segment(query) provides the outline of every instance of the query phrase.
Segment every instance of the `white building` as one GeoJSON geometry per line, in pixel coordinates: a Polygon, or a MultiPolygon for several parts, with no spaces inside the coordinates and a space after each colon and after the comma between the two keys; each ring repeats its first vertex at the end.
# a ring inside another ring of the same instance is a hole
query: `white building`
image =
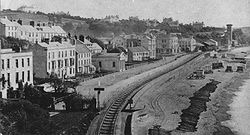
{"type": "Polygon", "coordinates": [[[0,35],[2,35],[8,37],[17,37],[17,29],[20,25],[16,22],[12,22],[7,19],[7,17],[3,18],[0,18],[0,35]]]}
{"type": "Polygon", "coordinates": [[[41,42],[42,39],[47,38],[48,38],[50,41],[53,36],[59,36],[66,37],[67,35],[67,33],[59,26],[51,26],[53,25],[47,26],[48,25],[44,26],[24,25],[21,25],[14,21],[13,22],[9,20],[5,17],[6,18],[0,18],[0,34],[4,36],[8,37],[8,36],[27,40],[33,43],[36,43],[36,41],[41,42]]]}
{"type": "Polygon", "coordinates": [[[89,40],[85,39],[84,40],[82,43],[87,46],[87,47],[91,52],[93,54],[101,53],[102,51],[102,47],[101,47],[96,43],[91,43],[89,40]]]}
{"type": "Polygon", "coordinates": [[[92,64],[92,57],[91,59],[92,55],[91,52],[82,41],[78,40],[76,40],[76,69],[77,73],[86,74],[88,74],[94,72],[94,71],[93,67],[94,68],[92,64]]]}
{"type": "Polygon", "coordinates": [[[32,48],[34,54],[33,59],[34,57],[34,72],[35,76],[41,78],[45,78],[49,77],[49,75],[54,73],[55,74],[60,78],[74,77],[75,75],[75,43],[70,42],[70,40],[65,38],[60,42],[47,42],[49,43],[42,42],[34,45],[32,48]]]}
{"type": "Polygon", "coordinates": [[[17,30],[17,38],[22,39],[28,40],[29,41],[33,43],[35,43],[37,40],[37,42],[41,42],[41,36],[38,30],[32,26],[30,25],[22,25],[18,27],[17,30]]]}
{"type": "Polygon", "coordinates": [[[190,38],[180,38],[179,40],[179,44],[182,52],[183,51],[190,52],[190,51],[194,51],[194,50],[196,46],[195,47],[196,41],[193,37],[190,38]]]}
{"type": "Polygon", "coordinates": [[[7,88],[12,86],[15,91],[18,87],[18,82],[22,81],[24,83],[32,84],[33,82],[33,53],[31,52],[24,52],[26,51],[16,52],[12,51],[12,49],[2,49],[1,52],[1,75],[4,80],[5,83],[2,83],[2,96],[3,98],[7,98],[7,88]]]}

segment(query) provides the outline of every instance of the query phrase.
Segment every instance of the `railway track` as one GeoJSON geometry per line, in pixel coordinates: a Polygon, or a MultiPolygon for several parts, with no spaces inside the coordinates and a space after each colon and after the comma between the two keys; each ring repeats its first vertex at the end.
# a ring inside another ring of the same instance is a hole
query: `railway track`
{"type": "Polygon", "coordinates": [[[197,53],[197,54],[187,60],[183,62],[170,67],[169,70],[156,77],[151,78],[147,80],[140,82],[140,84],[134,87],[131,87],[122,92],[119,96],[114,99],[113,101],[108,107],[105,112],[100,125],[98,128],[97,133],[97,135],[114,135],[115,131],[115,126],[118,114],[122,109],[126,103],[128,98],[130,98],[138,92],[139,92],[141,86],[142,86],[156,78],[162,75],[170,72],[186,64],[195,59],[201,55],[201,53],[197,53]]]}

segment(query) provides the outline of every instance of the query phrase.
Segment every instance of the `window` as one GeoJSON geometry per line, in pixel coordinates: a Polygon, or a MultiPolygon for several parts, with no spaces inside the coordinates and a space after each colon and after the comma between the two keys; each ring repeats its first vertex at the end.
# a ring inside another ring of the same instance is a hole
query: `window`
{"type": "Polygon", "coordinates": [[[30,71],[28,69],[27,76],[27,81],[30,81],[30,71]]]}
{"type": "Polygon", "coordinates": [[[58,58],[60,58],[60,54],[61,55],[59,50],[58,54],[58,58]]]}
{"type": "Polygon", "coordinates": [[[27,58],[27,65],[30,66],[30,58],[27,58]]]}
{"type": "Polygon", "coordinates": [[[4,60],[2,58],[2,69],[4,69],[4,60]]]}
{"type": "Polygon", "coordinates": [[[55,69],[55,65],[56,67],[55,62],[55,61],[50,62],[52,63],[52,69],[55,69]]]}
{"type": "Polygon", "coordinates": [[[69,60],[65,59],[65,67],[68,66],[68,61],[69,60]]]}
{"type": "Polygon", "coordinates": [[[48,59],[50,59],[50,51],[48,54],[48,59]]]}
{"type": "Polygon", "coordinates": [[[54,52],[52,52],[52,59],[56,58],[54,56],[54,52]]]}
{"type": "Polygon", "coordinates": [[[48,70],[50,70],[50,62],[48,62],[48,70]]]}
{"type": "Polygon", "coordinates": [[[10,59],[7,59],[7,67],[9,70],[10,66],[10,59]]]}
{"type": "Polygon", "coordinates": [[[7,73],[7,77],[8,81],[7,79],[8,83],[8,86],[10,86],[10,73],[7,73]]]}
{"type": "Polygon", "coordinates": [[[65,51],[65,57],[67,57],[67,51],[65,51]]]}
{"type": "Polygon", "coordinates": [[[24,71],[22,71],[22,82],[24,82],[24,71]]]}
{"type": "Polygon", "coordinates": [[[24,59],[22,59],[22,67],[24,67],[24,59]]]}
{"type": "Polygon", "coordinates": [[[70,50],[70,56],[72,56],[72,50],[70,50]]]}
{"type": "Polygon", "coordinates": [[[20,73],[16,72],[16,83],[18,83],[19,79],[19,74],[20,73]]]}
{"type": "Polygon", "coordinates": [[[72,74],[72,68],[70,68],[70,74],[72,74]]]}
{"type": "Polygon", "coordinates": [[[64,55],[62,50],[62,52],[62,58],[64,55]]]}
{"type": "MultiPolygon", "coordinates": [[[[2,74],[2,80],[5,81],[5,76],[6,75],[2,74]]],[[[3,81],[2,83],[2,87],[5,87],[5,83],[3,81]]]]}
{"type": "Polygon", "coordinates": [[[16,68],[18,68],[18,59],[16,59],[16,68]]]}
{"type": "Polygon", "coordinates": [[[99,67],[101,68],[102,67],[102,63],[100,61],[99,63],[99,67]]]}
{"type": "Polygon", "coordinates": [[[115,67],[115,62],[113,62],[113,67],[115,67]]]}

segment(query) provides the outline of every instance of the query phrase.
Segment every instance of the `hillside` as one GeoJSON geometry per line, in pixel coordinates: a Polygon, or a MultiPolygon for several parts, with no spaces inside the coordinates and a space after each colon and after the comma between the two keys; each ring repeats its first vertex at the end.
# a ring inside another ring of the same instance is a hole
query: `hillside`
{"type": "Polygon", "coordinates": [[[247,36],[250,37],[250,27],[245,27],[241,28],[242,32],[247,36]]]}
{"type": "MultiPolygon", "coordinates": [[[[17,16],[25,14],[29,17],[36,18],[36,20],[45,22],[49,21],[54,23],[57,25],[62,26],[63,29],[67,32],[71,33],[71,35],[82,35],[86,36],[88,35],[96,37],[110,37],[116,35],[120,35],[121,33],[130,34],[139,34],[143,33],[148,29],[156,29],[154,28],[159,29],[166,31],[166,33],[181,33],[188,36],[193,35],[198,32],[209,32],[214,31],[217,29],[213,27],[204,27],[201,29],[197,29],[190,24],[184,24],[180,23],[177,27],[172,27],[168,24],[163,22],[158,22],[160,23],[156,26],[149,26],[147,20],[143,20],[135,19],[132,18],[119,20],[118,22],[113,22],[108,20],[104,21],[100,19],[94,18],[85,18],[78,16],[72,16],[68,13],[48,13],[48,14],[41,12],[29,12],[8,10],[10,9],[2,11],[6,14],[5,15],[14,13],[16,17],[17,16]],[[43,18],[45,19],[40,20],[38,19],[43,18]]],[[[31,18],[26,18],[27,21],[31,18]]]]}

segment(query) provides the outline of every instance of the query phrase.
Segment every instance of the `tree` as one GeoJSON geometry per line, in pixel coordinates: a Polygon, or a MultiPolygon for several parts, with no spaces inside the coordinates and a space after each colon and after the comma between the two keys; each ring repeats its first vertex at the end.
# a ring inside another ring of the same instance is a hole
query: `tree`
{"type": "Polygon", "coordinates": [[[58,78],[56,74],[51,74],[49,78],[47,79],[48,81],[54,89],[56,94],[57,93],[65,92],[66,90],[63,84],[63,80],[59,78],[58,78]]]}
{"type": "Polygon", "coordinates": [[[17,130],[18,133],[23,134],[38,134],[43,135],[50,134],[54,133],[56,128],[54,124],[50,121],[49,113],[46,111],[40,108],[39,106],[31,104],[29,101],[24,100],[21,100],[17,101],[9,101],[5,104],[3,106],[2,111],[3,115],[4,115],[9,119],[10,123],[13,123],[13,127],[17,130]]]}

